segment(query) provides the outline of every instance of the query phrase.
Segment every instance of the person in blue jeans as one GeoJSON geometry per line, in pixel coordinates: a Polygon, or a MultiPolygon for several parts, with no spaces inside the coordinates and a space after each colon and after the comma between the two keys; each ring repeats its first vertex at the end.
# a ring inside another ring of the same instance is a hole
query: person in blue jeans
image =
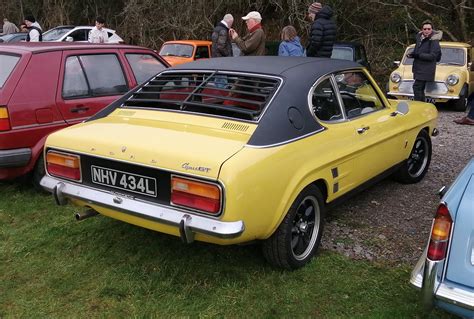
{"type": "Polygon", "coordinates": [[[279,46],[278,55],[281,56],[304,56],[304,50],[300,42],[300,38],[297,35],[296,29],[293,26],[289,25],[283,28],[281,34],[281,39],[282,41],[279,46]]]}
{"type": "Polygon", "coordinates": [[[463,125],[474,125],[474,93],[471,93],[469,97],[468,98],[468,106],[469,110],[468,115],[459,119],[454,120],[455,123],[463,125]]]}

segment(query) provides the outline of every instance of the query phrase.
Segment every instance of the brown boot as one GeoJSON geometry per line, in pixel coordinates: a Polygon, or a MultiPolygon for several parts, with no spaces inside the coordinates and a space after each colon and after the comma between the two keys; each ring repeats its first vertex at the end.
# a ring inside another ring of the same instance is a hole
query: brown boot
{"type": "Polygon", "coordinates": [[[462,117],[464,118],[454,120],[455,123],[463,125],[474,125],[474,119],[471,119],[466,116],[467,117],[462,117]]]}

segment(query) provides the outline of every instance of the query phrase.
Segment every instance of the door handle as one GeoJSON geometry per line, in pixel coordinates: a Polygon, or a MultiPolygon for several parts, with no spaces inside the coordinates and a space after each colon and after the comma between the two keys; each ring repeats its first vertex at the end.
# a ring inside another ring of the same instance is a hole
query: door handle
{"type": "Polygon", "coordinates": [[[370,129],[370,128],[369,126],[365,126],[365,127],[358,128],[357,131],[358,134],[362,134],[366,131],[370,129]]]}
{"type": "Polygon", "coordinates": [[[83,105],[76,105],[76,106],[70,109],[71,113],[81,113],[85,112],[89,110],[89,107],[87,107],[83,105]]]}

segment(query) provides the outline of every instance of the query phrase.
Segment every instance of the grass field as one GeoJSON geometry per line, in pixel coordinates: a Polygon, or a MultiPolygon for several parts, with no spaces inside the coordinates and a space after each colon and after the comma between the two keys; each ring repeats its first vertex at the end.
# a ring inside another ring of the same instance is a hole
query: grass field
{"type": "Polygon", "coordinates": [[[376,318],[449,318],[445,313],[436,311],[428,315],[419,306],[417,292],[409,286],[408,281],[411,269],[408,265],[396,268],[348,259],[335,253],[324,251],[305,268],[292,272],[276,270],[266,264],[257,245],[221,247],[198,243],[185,245],[177,238],[160,234],[100,216],[77,222],[73,218],[74,207],[56,207],[50,195],[38,193],[28,186],[17,183],[0,183],[0,318],[76,317],[80,318],[99,317],[212,317],[251,318],[257,317],[376,318]]]}

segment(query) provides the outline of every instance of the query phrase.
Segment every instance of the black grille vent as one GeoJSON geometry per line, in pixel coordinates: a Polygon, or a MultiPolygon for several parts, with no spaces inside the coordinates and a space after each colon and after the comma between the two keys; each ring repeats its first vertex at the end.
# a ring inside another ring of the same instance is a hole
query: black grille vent
{"type": "Polygon", "coordinates": [[[215,72],[163,72],[150,81],[124,102],[123,107],[138,107],[177,110],[194,113],[201,113],[255,121],[258,120],[270,100],[276,91],[280,82],[278,78],[215,72]]]}
{"type": "Polygon", "coordinates": [[[249,127],[248,125],[239,124],[226,122],[222,125],[222,128],[229,130],[239,131],[246,132],[249,127]]]}

